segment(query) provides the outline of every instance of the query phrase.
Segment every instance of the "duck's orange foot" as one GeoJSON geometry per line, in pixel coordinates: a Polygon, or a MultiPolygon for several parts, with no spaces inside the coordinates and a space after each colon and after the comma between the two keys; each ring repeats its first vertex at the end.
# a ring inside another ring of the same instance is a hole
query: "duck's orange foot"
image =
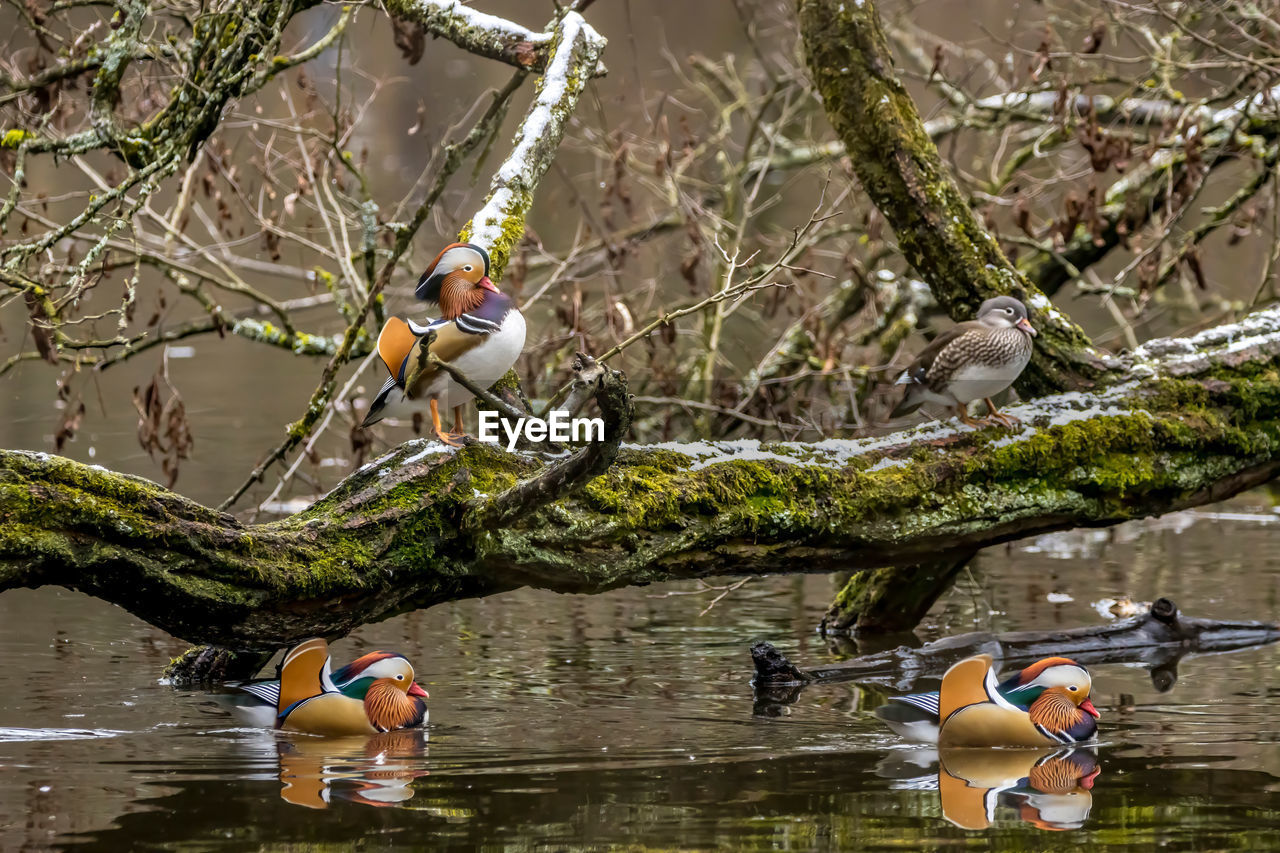
{"type": "Polygon", "coordinates": [[[991,412],[987,418],[988,422],[994,422],[1010,429],[1015,429],[1022,426],[1022,421],[1016,417],[1002,412],[991,412]]]}
{"type": "Polygon", "coordinates": [[[442,431],[435,431],[436,438],[446,445],[453,447],[461,447],[465,445],[470,437],[463,433],[453,433],[442,431]]]}
{"type": "Polygon", "coordinates": [[[1012,429],[1019,427],[1023,424],[1018,418],[999,411],[988,397],[983,399],[988,409],[988,415],[985,420],[988,424],[997,423],[1007,428],[1012,429]]]}

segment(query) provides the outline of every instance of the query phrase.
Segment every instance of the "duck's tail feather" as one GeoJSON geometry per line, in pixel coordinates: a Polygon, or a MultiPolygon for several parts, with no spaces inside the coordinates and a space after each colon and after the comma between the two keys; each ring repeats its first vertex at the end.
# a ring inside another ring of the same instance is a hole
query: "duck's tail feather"
{"type": "Polygon", "coordinates": [[[385,410],[389,396],[398,386],[397,380],[393,377],[386,380],[371,403],[368,411],[360,426],[366,428],[382,420],[385,415],[385,410]]]}

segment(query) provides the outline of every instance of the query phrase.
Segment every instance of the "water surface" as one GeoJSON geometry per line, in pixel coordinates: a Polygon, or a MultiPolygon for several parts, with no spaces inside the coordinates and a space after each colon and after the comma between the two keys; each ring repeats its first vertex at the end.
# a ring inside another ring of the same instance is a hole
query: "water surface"
{"type": "MultiPolygon", "coordinates": [[[[1273,845],[1280,820],[1280,658],[1275,647],[1181,660],[1172,687],[1162,693],[1141,666],[1109,665],[1093,667],[1103,735],[1090,788],[1047,798],[1025,787],[996,797],[994,824],[982,831],[957,828],[942,815],[935,766],[917,760],[869,714],[884,695],[845,684],[811,688],[775,716],[753,714],[748,645],[769,638],[801,664],[832,660],[827,644],[811,632],[832,593],[829,578],[754,580],[699,616],[714,594],[683,583],[582,598],[529,590],[434,608],[366,628],[334,647],[342,661],[372,648],[400,649],[413,659],[432,698],[430,731],[342,742],[240,729],[205,690],[174,690],[157,681],[164,662],[184,645],[109,605],[63,590],[14,591],[0,597],[0,643],[8,664],[0,670],[0,849],[340,850],[356,842],[401,849],[533,850],[616,846],[695,849],[886,849],[956,847],[1019,849],[1259,849],[1273,845]]],[[[1092,602],[1104,597],[1170,595],[1193,615],[1280,620],[1280,518],[1257,495],[1234,502],[1225,514],[1186,514],[1108,532],[1075,532],[987,551],[931,615],[921,633],[933,636],[980,628],[1023,629],[1098,623],[1092,602]]]]}

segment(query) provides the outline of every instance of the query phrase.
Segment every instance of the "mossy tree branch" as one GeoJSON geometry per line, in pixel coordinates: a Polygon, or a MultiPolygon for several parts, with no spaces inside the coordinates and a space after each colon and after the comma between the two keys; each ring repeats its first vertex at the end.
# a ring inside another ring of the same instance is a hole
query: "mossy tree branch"
{"type": "Polygon", "coordinates": [[[523,237],[526,217],[532,206],[534,191],[554,159],[566,127],[607,43],[606,39],[586,23],[577,12],[566,12],[554,30],[550,59],[538,82],[536,95],[517,132],[509,155],[495,173],[484,205],[461,231],[460,239],[484,246],[491,256],[492,278],[500,279],[513,249],[523,237]]]}
{"type": "MultiPolygon", "coordinates": [[[[312,634],[332,637],[409,609],[526,586],[578,594],[681,578],[880,568],[957,557],[982,546],[1076,525],[1104,525],[1216,501],[1280,475],[1280,308],[1188,338],[1153,341],[1127,357],[1128,381],[1102,390],[1050,396],[1011,410],[1029,425],[1014,433],[994,428],[976,432],[945,422],[873,439],[753,446],[745,442],[622,448],[605,474],[507,519],[502,497],[549,470],[555,461],[480,444],[452,452],[435,443],[412,441],[354,474],[306,511],[282,521],[251,526],[142,480],[45,454],[0,450],[0,589],[58,584],[112,601],[177,636],[243,650],[268,650],[312,634]],[[483,523],[493,511],[509,522],[500,526],[483,523]]],[[[616,404],[597,391],[601,410],[616,404]]]]}
{"type": "Polygon", "coordinates": [[[982,299],[1022,291],[1040,334],[1032,364],[1019,380],[1018,389],[1032,394],[1087,387],[1106,374],[1108,362],[1080,330],[1021,275],[982,226],[942,162],[913,101],[893,69],[893,60],[873,1],[796,0],[808,65],[829,119],[841,139],[863,187],[895,231],[903,255],[929,283],[938,300],[956,320],[972,318],[982,299]]]}

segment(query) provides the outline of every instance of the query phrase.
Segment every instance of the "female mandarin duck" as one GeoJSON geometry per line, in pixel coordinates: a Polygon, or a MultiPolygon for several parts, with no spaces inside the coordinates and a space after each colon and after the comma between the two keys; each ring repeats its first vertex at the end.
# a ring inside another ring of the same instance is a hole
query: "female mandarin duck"
{"type": "Polygon", "coordinates": [[[241,711],[252,722],[280,729],[329,736],[358,736],[422,726],[428,720],[427,692],[415,683],[413,666],[401,655],[378,651],[367,654],[335,672],[330,672],[331,661],[326,641],[318,638],[305,641],[288,652],[282,664],[279,681],[259,682],[243,685],[242,689],[256,697],[261,704],[241,711]]]}
{"type": "Polygon", "coordinates": [[[1010,428],[1017,423],[1015,419],[998,411],[990,398],[1008,388],[1028,365],[1033,349],[1031,340],[1037,333],[1028,321],[1026,307],[1017,298],[1003,296],[983,301],[976,320],[961,323],[934,339],[905,371],[896,383],[909,386],[902,401],[892,412],[891,417],[898,418],[914,412],[927,402],[949,407],[966,425],[983,427],[993,419],[1010,428]],[[990,413],[988,421],[975,420],[966,413],[968,404],[979,399],[984,399],[990,413]]]}
{"type": "Polygon", "coordinates": [[[442,318],[423,326],[395,317],[388,319],[378,338],[378,352],[390,375],[372,403],[362,425],[368,427],[388,416],[407,417],[424,410],[429,412],[436,437],[453,447],[463,433],[462,408],[474,395],[436,365],[427,362],[412,380],[412,387],[405,387],[419,361],[421,340],[433,329],[437,334],[428,351],[457,368],[480,388],[488,388],[513,366],[524,346],[526,322],[511,298],[498,290],[489,277],[490,259],[485,249],[470,243],[454,243],[444,249],[422,276],[415,291],[417,298],[439,305],[442,318]],[[453,433],[444,432],[439,413],[440,402],[454,409],[453,433]]]}
{"type": "Polygon", "coordinates": [[[1065,657],[1044,658],[998,684],[990,655],[979,655],[956,663],[945,675],[940,692],[895,697],[875,712],[896,733],[914,740],[938,743],[942,746],[1056,746],[1076,744],[1092,739],[1096,735],[1099,713],[1090,700],[1091,680],[1085,668],[1065,657]]]}

